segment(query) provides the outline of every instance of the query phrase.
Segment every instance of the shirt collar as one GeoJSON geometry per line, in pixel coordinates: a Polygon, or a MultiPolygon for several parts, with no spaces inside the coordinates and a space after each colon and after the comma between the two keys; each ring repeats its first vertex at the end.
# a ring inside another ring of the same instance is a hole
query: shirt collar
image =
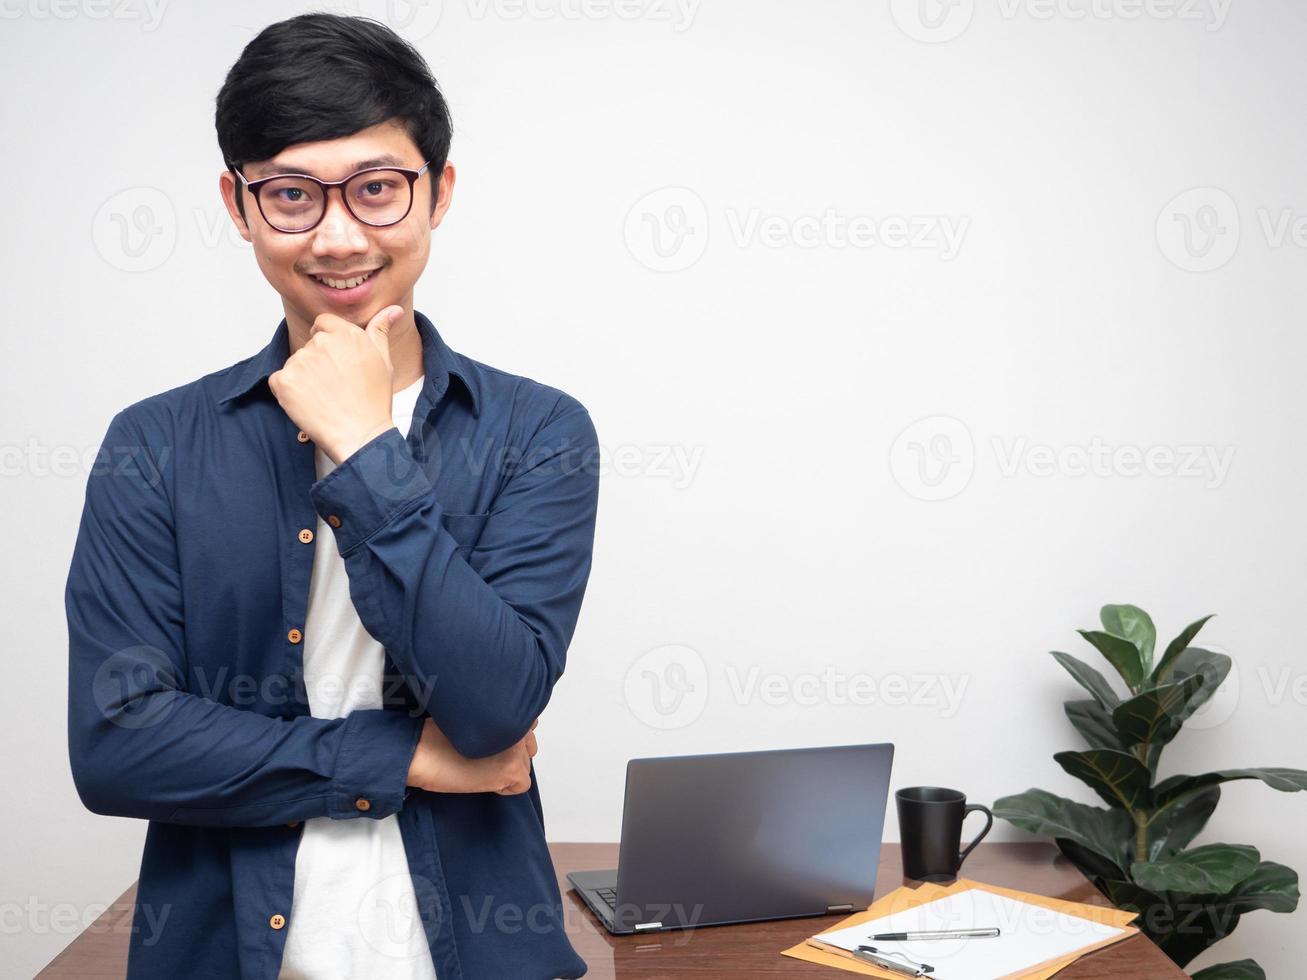
{"type": "MultiPolygon", "coordinates": [[[[468,395],[474,417],[479,417],[480,391],[475,373],[462,357],[447,346],[432,323],[421,312],[414,310],[414,316],[421,340],[424,374],[423,392],[430,392],[433,405],[446,393],[451,376],[458,378],[468,395]]],[[[283,318],[266,346],[257,354],[236,366],[229,377],[229,383],[218,404],[223,405],[245,394],[267,379],[269,375],[282,367],[289,356],[289,333],[287,321],[283,318]]]]}

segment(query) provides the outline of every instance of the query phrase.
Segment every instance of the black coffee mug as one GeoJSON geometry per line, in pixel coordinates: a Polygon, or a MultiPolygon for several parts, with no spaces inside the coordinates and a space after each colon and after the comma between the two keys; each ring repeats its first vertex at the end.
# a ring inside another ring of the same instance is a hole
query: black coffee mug
{"type": "Polygon", "coordinates": [[[896,795],[904,877],[924,881],[944,881],[956,877],[963,861],[992,828],[993,816],[990,810],[982,805],[967,804],[965,794],[956,790],[937,787],[913,787],[897,790],[896,795]],[[965,849],[960,851],[962,823],[966,815],[974,811],[983,812],[987,819],[986,826],[965,849]]]}

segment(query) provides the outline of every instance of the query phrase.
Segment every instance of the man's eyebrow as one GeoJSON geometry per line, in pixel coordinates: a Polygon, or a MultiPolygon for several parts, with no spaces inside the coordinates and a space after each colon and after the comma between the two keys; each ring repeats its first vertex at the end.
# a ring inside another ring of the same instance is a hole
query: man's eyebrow
{"type": "MultiPolygon", "coordinates": [[[[290,166],[273,161],[254,168],[256,176],[260,177],[287,174],[300,174],[317,177],[312,171],[301,167],[290,166]]],[[[375,158],[355,162],[350,169],[351,173],[361,170],[376,167],[389,167],[404,166],[399,158],[389,154],[385,154],[375,158]]]]}

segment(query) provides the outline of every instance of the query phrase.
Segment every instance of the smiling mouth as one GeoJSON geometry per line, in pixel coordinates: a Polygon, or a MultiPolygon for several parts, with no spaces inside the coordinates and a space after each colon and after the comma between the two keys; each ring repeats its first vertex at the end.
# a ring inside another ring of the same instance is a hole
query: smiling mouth
{"type": "Polygon", "coordinates": [[[354,287],[370,279],[380,269],[373,269],[363,274],[347,278],[340,278],[311,274],[311,277],[330,288],[343,290],[354,287]]]}

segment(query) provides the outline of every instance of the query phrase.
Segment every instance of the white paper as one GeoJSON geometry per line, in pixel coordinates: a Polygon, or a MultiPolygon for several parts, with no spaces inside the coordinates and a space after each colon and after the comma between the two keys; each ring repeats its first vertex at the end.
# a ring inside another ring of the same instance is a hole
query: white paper
{"type": "Polygon", "coordinates": [[[929,964],[935,969],[927,975],[935,980],[994,980],[1053,959],[1061,958],[1125,932],[1122,928],[1002,896],[983,889],[967,889],[945,897],[854,926],[822,934],[814,938],[852,952],[858,945],[874,945],[879,952],[901,952],[915,962],[929,964]],[[999,937],[908,941],[904,942],[873,941],[868,937],[877,933],[989,928],[1000,928],[999,937]]]}

